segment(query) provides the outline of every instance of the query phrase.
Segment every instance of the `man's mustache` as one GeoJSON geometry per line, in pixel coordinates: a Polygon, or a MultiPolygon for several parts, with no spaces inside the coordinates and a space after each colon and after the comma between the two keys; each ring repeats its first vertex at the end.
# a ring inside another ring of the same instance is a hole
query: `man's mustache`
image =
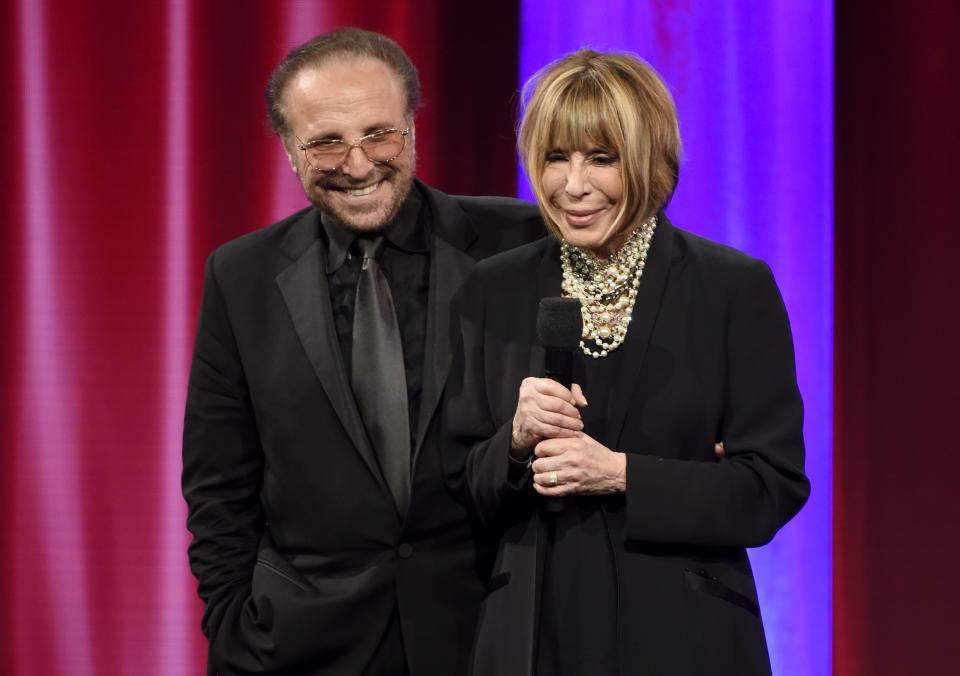
{"type": "Polygon", "coordinates": [[[321,188],[338,190],[351,189],[367,186],[386,179],[393,175],[396,171],[392,167],[386,166],[381,166],[376,173],[370,175],[362,179],[355,179],[341,173],[339,169],[326,176],[323,177],[316,181],[316,185],[321,188]]]}

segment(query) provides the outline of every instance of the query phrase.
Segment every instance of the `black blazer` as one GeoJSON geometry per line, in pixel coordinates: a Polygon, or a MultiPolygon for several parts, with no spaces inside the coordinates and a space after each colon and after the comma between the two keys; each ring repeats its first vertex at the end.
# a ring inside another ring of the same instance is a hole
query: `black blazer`
{"type": "MultiPolygon", "coordinates": [[[[767,674],[770,669],[753,579],[744,547],[764,545],[804,504],[810,488],[803,471],[802,405],[796,383],[792,342],[784,306],[770,271],[762,261],[675,228],[661,214],[637,298],[625,356],[627,365],[609,385],[611,394],[604,428],[584,430],[610,448],[628,453],[626,495],[606,499],[603,515],[616,558],[620,674],[767,674]],[[726,459],[714,460],[713,443],[724,441],[726,459]]],[[[445,401],[445,425],[450,441],[443,448],[448,478],[476,517],[502,540],[481,615],[473,671],[478,676],[528,675],[532,670],[538,609],[537,589],[545,528],[529,473],[506,459],[520,380],[543,372],[543,350],[536,345],[535,318],[540,297],[560,295],[559,245],[551,237],[483,261],[464,287],[454,339],[455,355],[445,401]]]]}
{"type": "Polygon", "coordinates": [[[401,521],[365,433],[340,356],[324,268],[326,257],[318,212],[312,207],[220,247],[208,259],[187,400],[183,452],[183,491],[189,507],[188,527],[194,536],[188,555],[205,605],[202,626],[210,641],[210,671],[222,674],[361,674],[397,605],[411,674],[447,676],[465,671],[487,561],[475,544],[468,516],[445,487],[438,462],[438,404],[450,362],[449,327],[450,301],[476,260],[543,235],[543,227],[534,205],[514,200],[447,196],[416,182],[431,215],[430,278],[423,390],[412,478],[412,498],[406,518],[401,521]]]}

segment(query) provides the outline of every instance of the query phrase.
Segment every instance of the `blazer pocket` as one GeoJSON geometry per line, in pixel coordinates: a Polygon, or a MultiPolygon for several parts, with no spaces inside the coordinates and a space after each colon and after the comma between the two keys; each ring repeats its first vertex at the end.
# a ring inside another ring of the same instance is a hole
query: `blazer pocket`
{"type": "Polygon", "coordinates": [[[504,571],[490,578],[485,585],[484,593],[484,597],[488,596],[497,590],[505,586],[509,581],[511,577],[511,573],[508,571],[504,571]]]}
{"type": "Polygon", "coordinates": [[[726,586],[717,578],[712,576],[705,570],[701,569],[697,571],[686,569],[684,573],[684,579],[686,586],[696,591],[702,592],[729,602],[746,610],[759,619],[760,615],[758,603],[752,599],[726,586]]]}
{"type": "Polygon", "coordinates": [[[258,557],[255,564],[262,569],[269,572],[294,586],[300,590],[306,592],[312,591],[309,583],[298,573],[285,571],[273,563],[262,557],[258,557]]]}

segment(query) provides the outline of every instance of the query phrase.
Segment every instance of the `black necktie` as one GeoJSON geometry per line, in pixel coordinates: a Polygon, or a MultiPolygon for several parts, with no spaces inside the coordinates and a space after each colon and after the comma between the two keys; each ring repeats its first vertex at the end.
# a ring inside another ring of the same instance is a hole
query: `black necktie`
{"type": "Polygon", "coordinates": [[[397,318],[389,286],[377,260],[383,245],[383,236],[358,237],[356,241],[363,256],[362,266],[357,286],[352,337],[352,385],[361,415],[388,485],[401,515],[405,515],[409,501],[410,487],[410,444],[409,417],[402,345],[397,318]]]}

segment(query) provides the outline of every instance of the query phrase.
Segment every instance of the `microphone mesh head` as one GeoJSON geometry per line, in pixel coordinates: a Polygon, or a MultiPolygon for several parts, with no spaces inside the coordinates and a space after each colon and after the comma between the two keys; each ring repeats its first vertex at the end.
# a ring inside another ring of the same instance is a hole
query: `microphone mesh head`
{"type": "Polygon", "coordinates": [[[573,349],[577,348],[581,339],[582,327],[581,305],[579,300],[574,298],[554,297],[547,297],[540,300],[537,318],[537,334],[540,344],[546,348],[573,349]]]}

